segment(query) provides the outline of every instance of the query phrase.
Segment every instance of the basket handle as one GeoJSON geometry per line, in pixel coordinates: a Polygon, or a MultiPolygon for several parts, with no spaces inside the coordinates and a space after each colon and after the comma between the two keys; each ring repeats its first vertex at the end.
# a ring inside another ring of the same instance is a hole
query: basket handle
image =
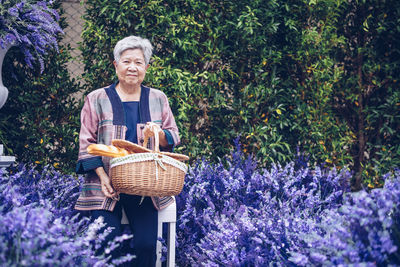
{"type": "MultiPolygon", "coordinates": [[[[151,122],[147,124],[151,126],[150,127],[151,132],[153,132],[155,140],[154,151],[158,153],[159,151],[160,153],[159,146],[159,130],[160,132],[158,125],[154,123],[151,122]]],[[[146,147],[147,147],[148,142],[151,136],[150,134],[144,136],[144,141],[143,146],[146,147]]]]}

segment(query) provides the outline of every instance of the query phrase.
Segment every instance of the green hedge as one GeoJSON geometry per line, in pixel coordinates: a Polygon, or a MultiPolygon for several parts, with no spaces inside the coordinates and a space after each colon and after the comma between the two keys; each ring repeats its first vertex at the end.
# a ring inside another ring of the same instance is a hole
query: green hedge
{"type": "Polygon", "coordinates": [[[256,154],[264,164],[289,161],[299,151],[306,153],[312,163],[352,167],[356,172],[355,189],[360,186],[361,174],[370,186],[379,186],[380,181],[374,179],[382,172],[386,172],[399,163],[399,94],[396,90],[399,77],[398,47],[399,26],[395,27],[400,8],[400,4],[395,1],[292,1],[285,3],[278,1],[111,1],[89,0],[82,48],[86,64],[86,80],[89,90],[109,84],[115,79],[112,64],[112,49],[117,40],[132,34],[149,38],[156,47],[152,65],[147,74],[145,84],[161,89],[169,96],[183,139],[183,144],[178,150],[195,158],[202,156],[213,158],[223,157],[231,150],[233,138],[240,134],[245,152],[256,154]]]}
{"type": "Polygon", "coordinates": [[[72,172],[76,163],[78,141],[80,104],[73,96],[79,89],[77,83],[71,79],[65,66],[70,58],[67,47],[60,47],[60,54],[52,54],[47,59],[44,72],[41,76],[37,71],[33,71],[20,63],[13,66],[13,62],[23,62],[22,56],[18,50],[13,48],[7,53],[4,65],[13,67],[5,70],[5,85],[9,90],[9,97],[5,105],[1,110],[0,127],[0,142],[4,144],[8,154],[17,156],[17,162],[32,162],[41,166],[50,164],[67,172],[72,172]]]}
{"type": "MultiPolygon", "coordinates": [[[[256,155],[264,166],[276,162],[283,163],[292,159],[299,153],[304,153],[310,164],[322,164],[349,167],[355,171],[354,189],[360,188],[362,180],[371,187],[381,186],[381,174],[389,171],[400,164],[400,118],[399,105],[400,57],[399,24],[400,2],[394,0],[352,1],[337,0],[251,1],[221,1],[177,0],[123,1],[87,0],[83,38],[81,48],[85,62],[84,89],[86,93],[115,81],[112,52],[117,41],[128,35],[139,35],[150,39],[156,49],[144,84],[163,90],[168,96],[182,136],[182,145],[176,151],[190,155],[193,160],[204,156],[212,160],[223,157],[231,151],[234,139],[239,135],[245,152],[256,155]]],[[[20,108],[22,102],[41,107],[34,110],[23,104],[24,111],[17,117],[13,114],[1,128],[0,136],[6,136],[11,141],[2,141],[22,159],[33,159],[45,162],[66,162],[76,158],[76,140],[79,127],[79,105],[74,99],[64,97],[80,89],[76,82],[70,80],[64,70],[68,55],[61,53],[56,61],[50,61],[44,80],[19,67],[16,71],[19,82],[9,81],[6,85],[22,89],[13,89],[8,108],[20,108]],[[25,86],[21,86],[21,77],[28,77],[25,86]],[[55,91],[66,94],[51,98],[55,91]],[[37,126],[34,122],[42,121],[47,116],[48,120],[37,126]],[[42,93],[43,99],[34,94],[35,90],[42,93]],[[65,143],[59,143],[60,138],[66,138],[65,143]],[[31,150],[23,150],[26,144],[31,150]]]]}
{"type": "Polygon", "coordinates": [[[284,161],[292,158],[290,144],[281,138],[289,124],[287,118],[276,113],[282,107],[281,100],[289,97],[288,92],[278,87],[279,79],[276,69],[280,67],[279,35],[278,26],[281,22],[273,21],[281,16],[281,7],[276,4],[261,6],[259,2],[249,1],[245,6],[243,2],[167,1],[87,1],[87,22],[83,35],[84,40],[82,49],[86,65],[85,79],[89,90],[109,84],[113,81],[112,52],[113,47],[118,40],[128,35],[134,34],[149,38],[156,48],[152,63],[147,75],[145,83],[150,86],[161,89],[168,95],[182,135],[183,144],[177,151],[186,153],[193,158],[204,156],[213,158],[222,157],[229,153],[234,138],[241,133],[248,152],[259,150],[266,163],[277,160],[284,161]],[[255,131],[261,137],[258,143],[256,139],[247,140],[247,136],[255,131]],[[269,123],[265,123],[266,116],[270,117],[269,123]]]}

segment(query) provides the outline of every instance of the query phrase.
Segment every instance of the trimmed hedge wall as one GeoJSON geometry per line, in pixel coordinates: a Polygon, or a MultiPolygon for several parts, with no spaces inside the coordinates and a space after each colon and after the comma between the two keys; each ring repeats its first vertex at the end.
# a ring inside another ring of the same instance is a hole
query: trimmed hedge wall
{"type": "Polygon", "coordinates": [[[360,188],[362,175],[370,187],[381,186],[380,173],[389,170],[400,163],[399,105],[400,101],[398,90],[399,70],[398,36],[400,29],[395,26],[400,10],[400,3],[396,1],[301,1],[282,2],[273,0],[265,1],[114,1],[88,0],[87,5],[86,24],[84,32],[82,49],[86,66],[85,79],[88,91],[112,83],[115,79],[112,63],[112,48],[118,40],[129,35],[139,35],[150,39],[156,49],[145,83],[150,86],[161,89],[168,95],[182,135],[183,145],[177,150],[195,158],[203,156],[213,159],[221,158],[232,149],[232,140],[240,134],[245,153],[254,153],[264,165],[291,160],[298,150],[307,154],[311,162],[342,167],[349,166],[356,172],[353,188],[360,188]]]}

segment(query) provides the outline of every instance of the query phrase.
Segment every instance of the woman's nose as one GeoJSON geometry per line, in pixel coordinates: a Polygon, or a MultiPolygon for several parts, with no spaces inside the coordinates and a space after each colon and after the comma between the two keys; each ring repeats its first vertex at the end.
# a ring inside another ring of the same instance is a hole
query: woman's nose
{"type": "Polygon", "coordinates": [[[129,63],[128,69],[135,70],[137,69],[137,65],[135,63],[131,63],[130,65],[129,63]]]}

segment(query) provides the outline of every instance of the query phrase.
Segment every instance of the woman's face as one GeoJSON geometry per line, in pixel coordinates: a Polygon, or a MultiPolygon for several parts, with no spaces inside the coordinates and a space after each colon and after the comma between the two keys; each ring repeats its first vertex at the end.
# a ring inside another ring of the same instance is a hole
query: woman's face
{"type": "Polygon", "coordinates": [[[119,82],[123,85],[128,86],[140,86],[144,79],[146,71],[148,67],[145,62],[142,50],[140,49],[128,49],[123,52],[118,63],[114,61],[115,70],[118,77],[119,82]]]}

